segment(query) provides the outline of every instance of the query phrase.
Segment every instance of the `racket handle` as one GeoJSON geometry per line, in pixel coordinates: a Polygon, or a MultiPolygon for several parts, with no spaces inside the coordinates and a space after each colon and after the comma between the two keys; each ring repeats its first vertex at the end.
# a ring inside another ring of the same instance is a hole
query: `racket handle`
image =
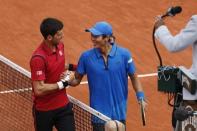
{"type": "Polygon", "coordinates": [[[143,99],[142,99],[138,102],[140,102],[141,114],[143,126],[147,125],[146,124],[145,110],[144,107],[143,103],[143,99]]]}

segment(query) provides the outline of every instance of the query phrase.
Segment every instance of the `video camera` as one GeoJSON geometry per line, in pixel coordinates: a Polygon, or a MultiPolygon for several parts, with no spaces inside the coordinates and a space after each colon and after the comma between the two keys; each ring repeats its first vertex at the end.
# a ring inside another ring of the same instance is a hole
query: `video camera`
{"type": "Polygon", "coordinates": [[[196,94],[195,93],[197,89],[197,78],[186,69],[185,67],[181,66],[179,67],[179,71],[177,75],[178,79],[180,79],[182,86],[186,89],[192,94],[196,94]]]}
{"type": "Polygon", "coordinates": [[[167,66],[162,66],[158,67],[158,91],[168,93],[177,93],[181,91],[182,87],[188,90],[191,94],[195,94],[195,93],[197,89],[197,78],[188,71],[185,67],[181,66],[177,67],[167,66]]]}

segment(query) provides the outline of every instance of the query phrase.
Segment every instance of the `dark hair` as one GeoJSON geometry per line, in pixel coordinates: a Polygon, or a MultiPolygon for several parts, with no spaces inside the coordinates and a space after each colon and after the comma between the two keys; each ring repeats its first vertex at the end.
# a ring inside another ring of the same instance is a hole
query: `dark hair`
{"type": "Polygon", "coordinates": [[[62,27],[64,26],[62,22],[59,20],[55,18],[45,18],[40,25],[40,31],[44,38],[45,39],[46,39],[48,35],[54,36],[57,32],[58,31],[64,28],[62,27]]]}

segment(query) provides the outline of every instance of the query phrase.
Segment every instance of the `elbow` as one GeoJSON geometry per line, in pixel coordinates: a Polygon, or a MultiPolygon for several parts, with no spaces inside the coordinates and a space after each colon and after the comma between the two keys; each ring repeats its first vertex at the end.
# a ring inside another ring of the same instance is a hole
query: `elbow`
{"type": "Polygon", "coordinates": [[[34,95],[37,97],[45,95],[44,94],[42,90],[40,89],[34,89],[34,95]]]}
{"type": "Polygon", "coordinates": [[[171,46],[167,45],[164,44],[167,50],[172,53],[178,52],[178,51],[182,49],[176,45],[178,44],[171,44],[169,45],[171,46]]]}
{"type": "Polygon", "coordinates": [[[41,96],[45,95],[44,88],[44,86],[42,82],[33,82],[33,92],[35,96],[41,96]]]}

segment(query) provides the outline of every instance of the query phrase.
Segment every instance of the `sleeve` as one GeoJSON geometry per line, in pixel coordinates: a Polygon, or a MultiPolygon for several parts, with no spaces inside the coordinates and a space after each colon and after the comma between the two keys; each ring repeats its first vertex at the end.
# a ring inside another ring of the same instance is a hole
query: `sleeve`
{"type": "Polygon", "coordinates": [[[86,60],[85,58],[86,58],[84,54],[82,54],[79,59],[77,67],[77,72],[82,75],[85,75],[86,73],[86,68],[85,64],[86,60]]]}
{"type": "Polygon", "coordinates": [[[32,80],[45,80],[46,76],[45,75],[45,71],[46,69],[44,60],[40,57],[36,56],[38,57],[32,57],[31,62],[30,60],[31,75],[32,80]]]}
{"type": "Polygon", "coordinates": [[[193,16],[187,24],[184,29],[181,30],[177,35],[173,36],[172,35],[168,29],[167,26],[164,25],[159,27],[156,31],[155,33],[155,37],[166,47],[169,51],[174,52],[180,51],[184,49],[195,42],[197,39],[197,16],[193,16]]]}
{"type": "Polygon", "coordinates": [[[126,69],[129,75],[130,74],[134,74],[136,70],[134,62],[130,52],[127,50],[126,53],[126,60],[125,61],[126,65],[126,69]]]}

